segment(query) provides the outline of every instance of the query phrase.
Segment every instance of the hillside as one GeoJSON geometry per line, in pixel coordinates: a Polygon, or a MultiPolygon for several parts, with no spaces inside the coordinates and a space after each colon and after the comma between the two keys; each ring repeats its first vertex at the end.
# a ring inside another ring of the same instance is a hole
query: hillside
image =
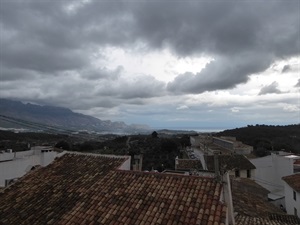
{"type": "MultiPolygon", "coordinates": [[[[32,104],[29,103],[25,104],[21,102],[4,99],[0,99],[0,115],[16,119],[20,119],[26,121],[63,128],[71,130],[83,130],[101,132],[131,132],[138,131],[142,130],[140,125],[127,125],[123,122],[113,122],[109,120],[101,120],[97,118],[74,112],[69,109],[60,107],[48,106],[44,106],[32,104]]],[[[29,128],[22,124],[1,119],[0,122],[0,127],[29,128]]]]}
{"type": "Polygon", "coordinates": [[[273,150],[275,151],[284,150],[286,151],[300,154],[300,125],[275,126],[261,125],[257,125],[253,126],[249,125],[246,127],[238,128],[230,130],[226,130],[217,134],[219,136],[233,136],[237,138],[237,140],[241,141],[249,145],[253,146],[256,154],[260,156],[264,155],[273,150]]]}

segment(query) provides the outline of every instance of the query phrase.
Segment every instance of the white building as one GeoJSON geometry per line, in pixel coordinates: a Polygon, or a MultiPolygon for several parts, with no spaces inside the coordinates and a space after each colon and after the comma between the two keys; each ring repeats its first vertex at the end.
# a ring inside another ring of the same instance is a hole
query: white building
{"type": "Polygon", "coordinates": [[[52,151],[52,147],[37,146],[27,151],[16,152],[8,151],[0,152],[0,187],[4,187],[8,185],[16,179],[21,177],[38,165],[41,166],[46,166],[52,162],[57,154],[57,152],[52,151]]]}
{"type": "Polygon", "coordinates": [[[285,182],[284,186],[285,202],[285,206],[288,214],[292,214],[299,217],[300,219],[300,173],[299,173],[288,176],[286,176],[282,178],[285,182]]]}
{"type": "Polygon", "coordinates": [[[240,154],[245,155],[249,154],[253,151],[253,147],[242,143],[243,142],[237,141],[235,137],[216,137],[201,135],[197,136],[191,136],[190,139],[191,145],[192,147],[196,147],[198,148],[207,154],[213,155],[213,154],[217,152],[223,154],[240,154]]]}
{"type": "Polygon", "coordinates": [[[282,179],[282,177],[294,174],[298,167],[297,163],[300,158],[300,156],[290,154],[288,153],[280,152],[277,154],[271,154],[271,155],[259,158],[251,159],[249,160],[255,165],[256,169],[253,178],[256,182],[271,192],[268,196],[270,200],[274,201],[275,206],[279,206],[281,205],[285,206],[284,197],[284,182],[282,179]]]}
{"type": "MultiPolygon", "coordinates": [[[[252,179],[255,173],[255,166],[243,155],[237,154],[233,154],[231,155],[218,155],[219,167],[219,171],[220,169],[221,173],[228,172],[231,177],[242,178],[247,178],[252,179]]],[[[215,156],[206,155],[208,156],[204,156],[204,162],[205,160],[204,168],[209,169],[207,170],[214,171],[215,169],[215,156]]]]}

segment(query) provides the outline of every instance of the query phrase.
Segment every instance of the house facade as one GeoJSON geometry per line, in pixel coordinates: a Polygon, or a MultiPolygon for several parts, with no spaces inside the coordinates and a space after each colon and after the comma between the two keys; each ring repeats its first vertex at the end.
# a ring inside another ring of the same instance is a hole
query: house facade
{"type": "Polygon", "coordinates": [[[243,142],[237,141],[235,137],[216,137],[204,135],[200,135],[198,136],[191,136],[190,138],[191,146],[194,147],[198,148],[205,154],[212,155],[216,153],[225,154],[240,154],[245,155],[249,154],[253,151],[253,147],[242,143],[243,142]]]}
{"type": "Polygon", "coordinates": [[[271,192],[269,194],[269,199],[277,206],[283,205],[284,209],[286,207],[285,202],[285,192],[284,194],[285,186],[285,182],[281,179],[285,176],[294,174],[298,167],[297,161],[300,159],[300,156],[295,155],[284,152],[280,152],[276,153],[272,153],[271,155],[259,158],[251,159],[250,160],[256,167],[255,173],[253,179],[259,184],[271,192]]]}
{"type": "Polygon", "coordinates": [[[285,207],[288,214],[294,215],[299,217],[300,219],[300,173],[299,173],[283,177],[282,179],[284,182],[284,187],[285,203],[285,207]]]}
{"type": "MultiPolygon", "coordinates": [[[[229,155],[218,155],[219,166],[219,170],[223,173],[228,172],[231,177],[236,177],[247,178],[252,179],[255,173],[255,171],[256,167],[243,155],[237,154],[231,154],[229,155]]],[[[215,170],[215,156],[207,155],[206,157],[204,154],[205,167],[209,170],[215,170]]]]}

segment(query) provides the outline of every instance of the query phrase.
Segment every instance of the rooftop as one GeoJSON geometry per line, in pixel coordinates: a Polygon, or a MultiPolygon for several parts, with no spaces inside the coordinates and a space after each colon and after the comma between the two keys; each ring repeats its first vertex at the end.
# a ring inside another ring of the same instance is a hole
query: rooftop
{"type": "Polygon", "coordinates": [[[231,154],[232,152],[232,151],[225,148],[217,145],[213,143],[208,143],[207,145],[208,149],[212,150],[213,151],[221,152],[223,154],[231,154]]]}
{"type": "Polygon", "coordinates": [[[253,217],[242,215],[238,215],[235,217],[236,225],[299,225],[300,223],[300,219],[299,219],[295,216],[286,215],[280,216],[272,214],[271,214],[267,217],[253,217]]]}
{"type": "Polygon", "coordinates": [[[225,225],[227,207],[220,201],[222,186],[213,179],[195,176],[186,176],[170,174],[148,173],[118,170],[125,158],[113,158],[91,155],[81,155],[68,153],[58,158],[48,166],[33,171],[0,194],[0,224],[96,224],[119,225],[128,224],[132,225],[161,224],[167,225],[176,224],[182,224],[225,225]]]}
{"type": "Polygon", "coordinates": [[[234,210],[238,214],[235,218],[236,222],[236,225],[300,225],[300,219],[297,217],[292,215],[288,215],[280,209],[268,201],[266,195],[269,191],[257,184],[253,181],[249,179],[244,178],[240,178],[231,180],[232,186],[232,191],[234,210]]]}
{"type": "Polygon", "coordinates": [[[300,192],[300,173],[297,173],[295,174],[283,177],[282,179],[291,187],[298,192],[300,192]]]}
{"type": "Polygon", "coordinates": [[[202,170],[203,168],[200,160],[198,159],[178,159],[177,161],[178,163],[176,167],[179,170],[189,170],[193,169],[202,170]]]}
{"type": "Polygon", "coordinates": [[[285,213],[274,205],[268,202],[267,195],[268,191],[264,188],[257,184],[255,182],[245,178],[246,179],[237,178],[239,179],[231,179],[232,187],[232,196],[234,207],[235,212],[246,216],[257,217],[267,218],[270,213],[284,215],[285,213]]]}
{"type": "MultiPolygon", "coordinates": [[[[220,167],[221,170],[223,170],[227,171],[236,169],[239,170],[249,170],[257,168],[245,157],[245,156],[237,154],[233,154],[231,155],[218,155],[220,167]]],[[[204,157],[207,165],[207,169],[210,170],[214,170],[214,156],[210,156],[210,155],[204,157]]]]}

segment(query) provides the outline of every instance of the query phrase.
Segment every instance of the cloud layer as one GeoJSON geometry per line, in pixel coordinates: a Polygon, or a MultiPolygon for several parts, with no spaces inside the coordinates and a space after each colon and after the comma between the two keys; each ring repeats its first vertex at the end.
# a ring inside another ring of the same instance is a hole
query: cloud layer
{"type": "MultiPolygon", "coordinates": [[[[290,65],[288,60],[299,57],[300,45],[299,23],[300,19],[299,5],[298,1],[269,1],[268,3],[256,1],[199,1],[111,1],[23,1],[1,1],[0,14],[0,70],[1,86],[0,93],[3,97],[67,107],[100,117],[104,115],[108,118],[134,121],[132,111],[128,110],[128,114],[122,113],[128,109],[142,108],[136,118],[148,119],[141,111],[148,111],[153,107],[162,107],[164,113],[173,114],[174,120],[181,118],[180,112],[193,114],[193,107],[185,103],[195,96],[198,100],[206,92],[233,90],[242,85],[247,85],[251,80],[251,76],[263,74],[275,63],[285,61],[279,72],[283,76],[287,76],[295,82],[290,85],[291,92],[296,93],[300,83],[295,74],[299,72],[299,64],[290,65]],[[178,59],[206,57],[212,59],[205,65],[199,65],[199,72],[193,72],[187,67],[185,72],[178,72],[167,82],[160,78],[158,74],[152,73],[140,65],[142,73],[131,74],[133,65],[126,63],[115,64],[108,49],[121,49],[146,61],[148,54],[167,50],[178,59]]],[[[259,97],[272,92],[283,95],[288,91],[280,91],[280,84],[276,81],[262,82],[259,97]]],[[[242,113],[242,110],[236,105],[228,105],[228,112],[242,113]]],[[[208,107],[198,101],[199,107],[208,107]]],[[[211,97],[210,101],[216,101],[216,97],[211,97]]]]}

